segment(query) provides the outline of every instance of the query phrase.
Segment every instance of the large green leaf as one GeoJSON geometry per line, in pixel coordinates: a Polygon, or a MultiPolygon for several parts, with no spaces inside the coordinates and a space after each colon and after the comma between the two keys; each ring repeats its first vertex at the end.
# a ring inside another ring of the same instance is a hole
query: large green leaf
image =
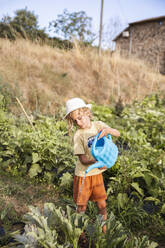
{"type": "Polygon", "coordinates": [[[152,197],[147,197],[143,200],[148,201],[152,201],[156,203],[160,203],[160,200],[156,198],[152,197]]]}
{"type": "Polygon", "coordinates": [[[161,209],[161,213],[165,214],[165,205],[164,203],[161,209]]]}
{"type": "Polygon", "coordinates": [[[39,172],[40,174],[42,170],[39,164],[32,164],[32,165],[29,171],[29,176],[32,178],[38,175],[39,172]]]}
{"type": "Polygon", "coordinates": [[[140,188],[138,183],[134,182],[130,184],[132,185],[131,186],[141,195],[144,196],[143,190],[140,188]]]}
{"type": "Polygon", "coordinates": [[[69,172],[65,172],[67,173],[64,173],[60,179],[61,180],[60,184],[60,188],[61,187],[69,186],[73,181],[73,177],[69,172]]]}
{"type": "Polygon", "coordinates": [[[37,163],[40,159],[39,154],[38,153],[34,153],[33,151],[32,156],[32,160],[33,164],[37,163]]]}
{"type": "Polygon", "coordinates": [[[128,197],[126,193],[119,193],[117,197],[118,207],[119,208],[125,209],[124,208],[125,206],[128,202],[128,197]]]}

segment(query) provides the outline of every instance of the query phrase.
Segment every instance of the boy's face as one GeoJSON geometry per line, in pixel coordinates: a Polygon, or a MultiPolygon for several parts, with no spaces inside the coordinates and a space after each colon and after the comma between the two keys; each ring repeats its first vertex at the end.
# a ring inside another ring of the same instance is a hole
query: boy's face
{"type": "Polygon", "coordinates": [[[71,117],[75,123],[80,127],[78,128],[84,129],[89,128],[91,127],[91,123],[90,118],[86,113],[86,115],[82,113],[80,113],[76,111],[72,113],[71,117]]]}

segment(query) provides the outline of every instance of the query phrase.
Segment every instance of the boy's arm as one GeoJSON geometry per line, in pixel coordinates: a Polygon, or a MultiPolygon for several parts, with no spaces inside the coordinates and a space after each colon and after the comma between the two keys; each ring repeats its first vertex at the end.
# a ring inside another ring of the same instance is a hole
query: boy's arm
{"type": "Polygon", "coordinates": [[[94,160],[89,160],[85,154],[78,154],[79,159],[82,164],[87,166],[92,164],[96,163],[96,160],[92,159],[94,160]]]}
{"type": "Polygon", "coordinates": [[[116,129],[115,129],[108,127],[106,128],[100,129],[99,132],[101,131],[101,134],[99,135],[99,139],[102,138],[102,137],[107,135],[108,134],[113,135],[111,136],[119,137],[120,136],[120,132],[116,129]]]}
{"type": "MultiPolygon", "coordinates": [[[[88,160],[88,159],[85,154],[80,154],[82,155],[78,155],[79,159],[82,164],[87,166],[92,164],[96,163],[96,160],[92,159],[94,160],[88,160]]],[[[98,169],[102,170],[107,169],[107,167],[105,166],[98,169]]]]}

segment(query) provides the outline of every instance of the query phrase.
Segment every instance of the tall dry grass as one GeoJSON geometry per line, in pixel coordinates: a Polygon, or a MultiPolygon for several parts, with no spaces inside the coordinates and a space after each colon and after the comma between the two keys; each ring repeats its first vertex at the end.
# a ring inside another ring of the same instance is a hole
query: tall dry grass
{"type": "Polygon", "coordinates": [[[75,42],[74,49],[66,51],[44,45],[44,46],[25,40],[18,40],[14,42],[7,40],[0,39],[0,77],[2,81],[10,84],[15,92],[19,89],[22,95],[21,101],[23,102],[24,106],[32,111],[38,109],[43,112],[49,111],[53,113],[56,107],[64,103],[68,98],[75,97],[80,97],[89,102],[91,100],[101,104],[108,104],[112,101],[117,101],[120,96],[124,103],[129,103],[135,99],[140,100],[145,96],[154,92],[161,91],[165,91],[165,77],[156,72],[156,69],[148,67],[144,62],[139,60],[122,58],[118,53],[111,53],[107,51],[102,52],[100,57],[96,49],[79,47],[75,42]]]}

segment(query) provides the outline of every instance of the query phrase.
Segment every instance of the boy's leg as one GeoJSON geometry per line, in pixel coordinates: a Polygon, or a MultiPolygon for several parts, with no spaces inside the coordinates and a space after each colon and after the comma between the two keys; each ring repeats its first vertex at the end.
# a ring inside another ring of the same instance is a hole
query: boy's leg
{"type": "Polygon", "coordinates": [[[75,203],[77,206],[78,212],[84,211],[85,213],[86,207],[86,206],[90,197],[92,191],[92,187],[90,177],[86,177],[84,181],[83,181],[83,177],[74,176],[73,193],[73,199],[75,203]],[[83,186],[82,184],[83,183],[83,186]]]}
{"type": "Polygon", "coordinates": [[[78,205],[77,208],[77,212],[80,213],[85,213],[86,209],[86,205],[78,205]]]}
{"type": "MultiPolygon", "coordinates": [[[[79,238],[80,245],[82,243],[84,247],[85,244],[86,246],[88,242],[86,236],[84,232],[82,232],[79,238]]],[[[84,214],[86,210],[86,205],[77,205],[77,213],[79,213],[84,214]]]]}
{"type": "MultiPolygon", "coordinates": [[[[92,195],[90,199],[95,202],[97,203],[98,211],[99,209],[99,214],[102,215],[102,219],[105,221],[107,218],[106,201],[107,197],[103,180],[103,178],[102,174],[97,174],[99,175],[92,176],[93,182],[92,195]]],[[[104,225],[102,229],[105,234],[106,231],[106,225],[104,225]]]]}
{"type": "MultiPolygon", "coordinates": [[[[107,214],[106,205],[106,201],[104,200],[99,200],[101,201],[97,201],[97,205],[99,212],[100,215],[102,215],[103,221],[107,220],[107,214]]],[[[103,232],[106,233],[106,225],[104,225],[102,229],[103,232]]]]}

